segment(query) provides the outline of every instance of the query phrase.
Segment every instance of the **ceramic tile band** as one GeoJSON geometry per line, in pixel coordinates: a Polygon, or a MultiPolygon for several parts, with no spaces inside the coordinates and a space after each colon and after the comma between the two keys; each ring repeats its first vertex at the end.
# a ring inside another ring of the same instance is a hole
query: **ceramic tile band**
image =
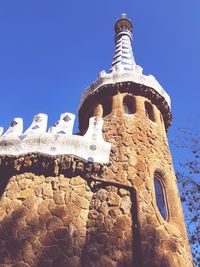
{"type": "Polygon", "coordinates": [[[104,141],[102,134],[103,119],[94,117],[90,118],[88,130],[84,136],[73,135],[72,133],[75,117],[75,115],[70,113],[62,113],[59,121],[46,132],[48,115],[40,113],[34,117],[33,121],[30,127],[23,133],[23,122],[21,118],[15,118],[8,129],[0,138],[0,155],[6,154],[11,155],[19,155],[34,152],[38,152],[51,155],[74,155],[82,158],[90,162],[108,163],[111,149],[111,144],[104,141]]]}

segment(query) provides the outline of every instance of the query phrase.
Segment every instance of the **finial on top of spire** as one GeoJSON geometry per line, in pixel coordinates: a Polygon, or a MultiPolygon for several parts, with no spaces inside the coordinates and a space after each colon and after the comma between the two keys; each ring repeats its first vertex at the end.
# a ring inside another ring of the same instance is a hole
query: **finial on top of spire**
{"type": "Polygon", "coordinates": [[[126,18],[127,16],[127,14],[126,13],[122,13],[121,16],[121,18],[126,18]]]}
{"type": "Polygon", "coordinates": [[[132,32],[133,25],[132,24],[131,19],[130,21],[127,17],[127,14],[126,13],[122,13],[121,16],[122,17],[118,20],[117,21],[115,25],[115,31],[117,35],[120,32],[126,30],[124,31],[128,31],[132,32]]]}

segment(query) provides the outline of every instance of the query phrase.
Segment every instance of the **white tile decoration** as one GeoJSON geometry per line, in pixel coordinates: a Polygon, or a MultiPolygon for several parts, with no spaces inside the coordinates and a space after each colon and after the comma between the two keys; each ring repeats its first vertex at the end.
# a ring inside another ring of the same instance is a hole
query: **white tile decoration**
{"type": "Polygon", "coordinates": [[[133,54],[132,49],[131,43],[132,41],[132,37],[131,32],[125,32],[124,34],[122,33],[121,32],[118,38],[116,38],[116,44],[115,53],[113,59],[112,66],[110,70],[111,73],[115,68],[116,65],[120,65],[123,66],[123,70],[126,71],[128,70],[131,71],[133,67],[134,66],[136,65],[133,54]]]}
{"type": "Polygon", "coordinates": [[[57,121],[54,126],[50,127],[48,131],[50,133],[55,134],[59,133],[68,134],[72,134],[74,124],[75,116],[74,114],[70,113],[64,113],[60,115],[60,120],[57,121]]]}
{"type": "Polygon", "coordinates": [[[70,113],[64,113],[60,115],[60,120],[46,132],[47,122],[47,114],[39,114],[35,116],[30,127],[22,134],[22,130],[23,124],[22,119],[14,119],[18,124],[14,123],[9,128],[0,138],[0,155],[19,155],[34,152],[38,152],[53,155],[74,155],[84,159],[89,162],[108,163],[111,149],[111,144],[104,141],[102,134],[103,119],[94,117],[90,118],[88,130],[84,136],[72,135],[72,133],[75,115],[70,113]]]}
{"type": "Polygon", "coordinates": [[[40,113],[34,116],[33,121],[30,127],[25,131],[23,135],[29,135],[38,134],[46,132],[47,127],[47,123],[48,117],[46,114],[40,113]]]}
{"type": "Polygon", "coordinates": [[[17,136],[22,134],[23,130],[23,120],[20,118],[14,118],[10,125],[8,129],[3,135],[4,137],[11,136],[17,136]]]}
{"type": "Polygon", "coordinates": [[[3,134],[4,128],[2,127],[0,127],[0,136],[3,134]]]}
{"type": "Polygon", "coordinates": [[[80,109],[83,103],[88,96],[96,91],[98,91],[100,87],[102,87],[106,85],[119,83],[122,82],[133,82],[139,84],[141,84],[154,89],[154,90],[162,96],[163,96],[167,103],[168,103],[169,107],[171,107],[171,101],[169,96],[156,79],[153,75],[149,75],[149,76],[145,75],[142,73],[142,69],[139,65],[131,66],[132,70],[124,71],[124,67],[121,65],[116,64],[110,73],[106,73],[105,71],[100,72],[98,77],[96,81],[89,87],[86,89],[81,98],[79,109],[80,109]]]}

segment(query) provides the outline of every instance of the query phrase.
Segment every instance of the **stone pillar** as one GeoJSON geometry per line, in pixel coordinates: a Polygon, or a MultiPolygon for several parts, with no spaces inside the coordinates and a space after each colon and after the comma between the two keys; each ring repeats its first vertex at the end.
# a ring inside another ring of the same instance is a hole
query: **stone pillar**
{"type": "Polygon", "coordinates": [[[101,104],[99,104],[95,107],[94,112],[94,116],[99,117],[97,118],[102,118],[103,114],[103,109],[101,104]]]}
{"type": "MultiPolygon", "coordinates": [[[[160,111],[160,120],[161,126],[165,135],[166,136],[166,132],[165,123],[164,122],[162,113],[160,111]]],[[[166,137],[166,138],[167,138],[168,137],[166,137]]]]}
{"type": "Polygon", "coordinates": [[[142,116],[145,116],[145,112],[144,101],[144,97],[138,96],[136,96],[135,99],[136,110],[136,114],[138,114],[142,116]]]}
{"type": "Polygon", "coordinates": [[[154,105],[152,105],[153,111],[154,122],[159,126],[160,126],[160,119],[159,112],[156,106],[154,105]]]}
{"type": "Polygon", "coordinates": [[[117,94],[113,96],[112,108],[112,112],[113,112],[117,115],[121,116],[123,112],[122,103],[122,97],[120,93],[117,94]]]}

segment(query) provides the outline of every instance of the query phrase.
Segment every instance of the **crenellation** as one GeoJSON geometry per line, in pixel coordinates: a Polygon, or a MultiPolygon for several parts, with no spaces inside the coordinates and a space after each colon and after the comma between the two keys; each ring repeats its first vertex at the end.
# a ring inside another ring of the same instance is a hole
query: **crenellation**
{"type": "Polygon", "coordinates": [[[60,120],[57,121],[53,126],[48,129],[48,133],[55,134],[66,134],[71,135],[73,134],[73,130],[75,118],[75,115],[71,113],[64,113],[60,115],[60,120]]]}
{"type": "Polygon", "coordinates": [[[75,117],[75,115],[70,113],[63,113],[61,116],[59,121],[46,132],[47,124],[47,114],[39,114],[35,116],[31,125],[23,134],[22,131],[22,119],[14,119],[9,128],[0,138],[0,155],[17,155],[30,153],[34,152],[43,153],[50,155],[75,155],[89,161],[94,162],[105,163],[109,162],[109,159],[111,144],[105,142],[102,137],[102,133],[103,119],[95,117],[90,118],[89,127],[84,136],[72,135],[72,131],[75,117]]]}

